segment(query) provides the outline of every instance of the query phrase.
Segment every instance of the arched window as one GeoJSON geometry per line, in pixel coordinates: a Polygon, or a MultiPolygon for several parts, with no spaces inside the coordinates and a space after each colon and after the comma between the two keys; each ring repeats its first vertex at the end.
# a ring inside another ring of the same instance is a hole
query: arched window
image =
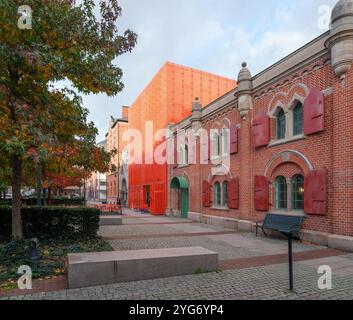
{"type": "Polygon", "coordinates": [[[228,131],[230,129],[223,129],[222,134],[222,146],[223,152],[222,150],[223,155],[228,156],[230,153],[230,143],[228,131]]]}
{"type": "Polygon", "coordinates": [[[222,147],[221,142],[221,138],[220,134],[216,133],[213,136],[213,156],[216,157],[220,157],[222,152],[221,149],[222,147]]]}
{"type": "Polygon", "coordinates": [[[216,148],[216,154],[218,157],[221,156],[222,148],[222,142],[221,135],[217,135],[216,148]]]}
{"type": "Polygon", "coordinates": [[[123,200],[123,205],[126,205],[127,197],[127,183],[125,179],[122,180],[121,195],[122,200],[121,198],[122,202],[123,200]]]}
{"type": "Polygon", "coordinates": [[[223,184],[222,201],[222,205],[223,207],[227,207],[228,205],[228,182],[224,182],[223,184]]]}
{"type": "Polygon", "coordinates": [[[283,109],[281,109],[277,116],[277,139],[282,140],[280,139],[285,139],[286,133],[286,117],[285,113],[283,109]]]}
{"type": "Polygon", "coordinates": [[[221,186],[219,182],[216,182],[215,185],[215,189],[214,187],[215,193],[215,205],[216,207],[220,207],[221,205],[221,186]]]}
{"type": "Polygon", "coordinates": [[[287,209],[288,205],[287,204],[287,184],[286,179],[282,176],[280,176],[276,178],[275,189],[276,187],[276,209],[287,209]]]}
{"type": "Polygon", "coordinates": [[[298,103],[294,109],[293,110],[293,134],[294,136],[303,134],[303,107],[302,103],[298,102],[298,103]]]}
{"type": "Polygon", "coordinates": [[[180,146],[178,154],[178,166],[180,166],[184,164],[185,155],[184,157],[184,155],[185,151],[183,146],[180,146]]]}
{"type": "Polygon", "coordinates": [[[292,178],[291,182],[292,194],[292,209],[295,210],[304,210],[304,177],[301,175],[297,175],[292,178]]]}
{"type": "Polygon", "coordinates": [[[186,165],[190,164],[189,163],[189,154],[188,145],[185,145],[184,152],[183,164],[186,165]]]}

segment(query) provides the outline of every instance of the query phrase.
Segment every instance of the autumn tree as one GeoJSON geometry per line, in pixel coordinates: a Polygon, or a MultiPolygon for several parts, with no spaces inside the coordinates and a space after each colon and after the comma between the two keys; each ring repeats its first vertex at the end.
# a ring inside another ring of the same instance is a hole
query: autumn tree
{"type": "MultiPolygon", "coordinates": [[[[53,123],[46,132],[45,127],[47,119],[42,117],[45,111],[54,112],[60,110],[60,103],[51,104],[54,98],[50,85],[54,82],[68,79],[77,91],[84,94],[95,93],[105,93],[111,97],[123,90],[122,70],[113,63],[118,56],[131,51],[136,43],[136,34],[128,29],[121,34],[116,26],[122,11],[117,0],[85,0],[78,2],[74,0],[26,0],[26,5],[30,6],[32,13],[31,29],[22,29],[18,27],[18,8],[23,4],[24,0],[1,0],[0,5],[0,93],[1,151],[11,163],[12,173],[13,204],[12,209],[12,229],[14,238],[23,238],[21,219],[21,190],[23,161],[28,157],[28,151],[35,149],[40,156],[45,158],[51,143],[49,138],[53,136],[52,128],[57,126],[53,123]],[[48,144],[43,146],[45,139],[48,144]],[[94,11],[98,9],[100,14],[94,11]]],[[[87,146],[86,153],[90,153],[87,146]]],[[[57,118],[53,117],[54,123],[57,118]]]]}
{"type": "MultiPolygon", "coordinates": [[[[82,103],[81,98],[72,91],[65,90],[61,91],[56,90],[51,92],[49,106],[38,110],[39,118],[33,119],[29,130],[36,128],[36,133],[30,131],[28,135],[38,138],[27,151],[27,157],[33,160],[31,164],[39,160],[44,169],[43,181],[45,188],[63,188],[81,183],[82,179],[87,179],[92,171],[96,171],[105,172],[110,170],[110,160],[114,153],[109,153],[103,148],[96,145],[96,137],[98,132],[93,123],[87,121],[88,110],[82,107],[82,103]]],[[[28,168],[24,171],[32,171],[36,168],[28,168]]],[[[32,176],[32,184],[35,183],[36,178],[32,176]]]]}
{"type": "MultiPolygon", "coordinates": [[[[1,199],[6,190],[11,183],[11,172],[10,165],[8,160],[5,156],[0,153],[0,199],[1,199]]],[[[1,128],[1,124],[0,126],[1,128]]]]}

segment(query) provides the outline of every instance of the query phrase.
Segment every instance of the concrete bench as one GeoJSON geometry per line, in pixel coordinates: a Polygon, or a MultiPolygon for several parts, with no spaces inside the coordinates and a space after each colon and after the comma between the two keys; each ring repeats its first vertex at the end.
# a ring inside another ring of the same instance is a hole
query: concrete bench
{"type": "Polygon", "coordinates": [[[94,253],[72,254],[68,254],[68,280],[69,288],[79,288],[124,282],[162,278],[182,275],[193,274],[199,272],[208,272],[218,270],[218,253],[206,249],[201,247],[160,249],[144,250],[121,251],[94,253]]]}
{"type": "Polygon", "coordinates": [[[100,219],[100,225],[103,226],[114,226],[121,225],[123,224],[122,219],[121,217],[103,216],[101,216],[100,219]]]}

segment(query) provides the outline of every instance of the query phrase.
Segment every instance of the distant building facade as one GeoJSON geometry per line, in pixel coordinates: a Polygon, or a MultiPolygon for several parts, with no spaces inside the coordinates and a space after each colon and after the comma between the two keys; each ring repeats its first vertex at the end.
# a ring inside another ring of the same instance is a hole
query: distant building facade
{"type": "Polygon", "coordinates": [[[119,184],[120,196],[121,204],[125,207],[129,206],[128,205],[128,183],[129,179],[128,170],[128,151],[127,149],[123,149],[121,163],[120,161],[119,176],[119,184]]]}
{"type": "Polygon", "coordinates": [[[122,110],[122,117],[116,120],[112,115],[110,120],[108,132],[106,135],[107,146],[107,150],[110,152],[115,149],[117,153],[112,160],[112,164],[115,166],[115,170],[112,172],[106,173],[107,177],[107,202],[110,204],[116,204],[122,201],[121,196],[127,197],[127,194],[121,193],[122,187],[128,189],[126,175],[127,177],[127,171],[124,170],[123,152],[125,147],[125,143],[123,139],[124,132],[128,129],[129,119],[129,107],[123,105],[122,110]]]}
{"type": "MultiPolygon", "coordinates": [[[[99,203],[106,203],[107,201],[107,186],[106,175],[105,173],[93,172],[90,178],[86,180],[85,184],[86,196],[86,200],[90,202],[99,203]]],[[[106,148],[106,140],[98,144],[98,146],[106,148]]]]}

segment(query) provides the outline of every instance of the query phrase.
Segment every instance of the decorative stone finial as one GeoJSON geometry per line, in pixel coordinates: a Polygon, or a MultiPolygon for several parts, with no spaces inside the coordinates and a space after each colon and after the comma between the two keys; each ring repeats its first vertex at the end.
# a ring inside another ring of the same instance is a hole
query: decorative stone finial
{"type": "Polygon", "coordinates": [[[248,68],[247,69],[247,64],[248,63],[244,62],[241,64],[242,68],[238,74],[238,78],[237,89],[235,95],[238,99],[238,110],[242,119],[246,119],[246,117],[249,111],[252,107],[252,98],[251,94],[252,86],[252,79],[251,81],[252,76],[248,68]]]}
{"type": "Polygon", "coordinates": [[[238,75],[238,90],[250,90],[251,88],[251,74],[248,68],[247,69],[247,64],[248,63],[244,62],[240,65],[242,65],[242,69],[240,71],[238,75]]]}
{"type": "Polygon", "coordinates": [[[331,17],[331,24],[330,37],[328,41],[326,42],[326,46],[331,50],[332,62],[333,67],[337,76],[343,78],[347,72],[351,67],[353,62],[353,0],[340,0],[333,9],[331,17]]]}
{"type": "Polygon", "coordinates": [[[201,121],[202,115],[202,106],[200,102],[198,97],[196,97],[195,100],[192,105],[192,114],[190,120],[191,121],[193,130],[196,132],[202,127],[201,121]]]}
{"type": "Polygon", "coordinates": [[[331,19],[331,23],[333,24],[338,20],[348,15],[353,15],[353,1],[351,0],[340,0],[335,6],[332,12],[331,19]]]}
{"type": "Polygon", "coordinates": [[[197,111],[201,111],[202,107],[199,101],[199,99],[200,98],[196,97],[194,102],[192,106],[192,110],[193,112],[197,111]]]}

